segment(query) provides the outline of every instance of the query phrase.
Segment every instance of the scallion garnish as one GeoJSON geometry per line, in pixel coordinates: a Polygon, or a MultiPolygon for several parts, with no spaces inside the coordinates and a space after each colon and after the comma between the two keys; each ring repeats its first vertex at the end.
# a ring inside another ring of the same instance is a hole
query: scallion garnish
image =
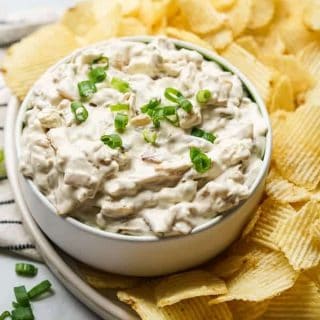
{"type": "Polygon", "coordinates": [[[196,97],[197,101],[201,104],[205,104],[206,103],[211,99],[212,95],[210,91],[206,89],[202,89],[204,90],[199,90],[196,95],[196,97]]]}
{"type": "Polygon", "coordinates": [[[0,149],[0,177],[2,177],[6,176],[5,160],[5,156],[4,151],[1,147],[0,149]]]}
{"type": "Polygon", "coordinates": [[[157,133],[155,132],[153,132],[147,129],[145,129],[144,131],[143,129],[142,135],[143,133],[143,137],[146,142],[151,144],[154,145],[156,144],[157,137],[157,133]]]}
{"type": "Polygon", "coordinates": [[[18,275],[25,276],[29,276],[31,277],[36,275],[38,270],[35,266],[31,264],[21,263],[17,263],[15,266],[15,270],[18,275]]]}
{"type": "Polygon", "coordinates": [[[111,86],[115,89],[122,93],[125,93],[131,90],[130,89],[129,83],[121,79],[114,77],[113,77],[111,81],[111,86]]]}
{"type": "Polygon", "coordinates": [[[205,139],[210,142],[213,143],[215,142],[216,136],[213,134],[209,132],[207,132],[201,129],[194,127],[191,132],[191,135],[197,137],[205,139]]]}
{"type": "Polygon", "coordinates": [[[118,103],[119,104],[110,105],[110,110],[113,112],[123,111],[127,111],[129,110],[129,106],[128,104],[118,103]]]}
{"type": "Polygon", "coordinates": [[[77,102],[75,101],[71,103],[71,109],[74,115],[75,119],[79,122],[85,122],[88,117],[88,112],[86,108],[85,108],[81,102],[77,102]]]}
{"type": "Polygon", "coordinates": [[[14,287],[14,291],[17,303],[20,305],[25,307],[30,305],[29,301],[29,297],[27,292],[25,286],[20,286],[18,287],[14,287]]]}
{"type": "Polygon", "coordinates": [[[196,171],[200,173],[204,173],[210,169],[212,165],[212,162],[210,158],[198,148],[194,147],[191,147],[190,150],[190,158],[193,164],[196,171]]]}
{"type": "Polygon", "coordinates": [[[45,280],[43,281],[34,287],[29,291],[28,290],[28,295],[29,299],[33,299],[37,297],[50,290],[51,286],[51,284],[49,280],[45,280]]]}
{"type": "Polygon", "coordinates": [[[78,87],[79,93],[82,98],[87,99],[91,97],[97,90],[95,85],[92,81],[88,80],[86,80],[78,83],[78,87]]]}
{"type": "Polygon", "coordinates": [[[18,307],[11,312],[11,316],[13,320],[34,320],[34,316],[31,308],[29,307],[18,307]]]}
{"type": "Polygon", "coordinates": [[[3,312],[2,312],[0,316],[0,320],[4,320],[9,317],[11,317],[11,315],[9,311],[5,311],[3,312]]]}
{"type": "Polygon", "coordinates": [[[91,69],[88,74],[89,79],[94,83],[98,83],[104,81],[106,77],[106,73],[103,67],[98,67],[91,69]]]}
{"type": "Polygon", "coordinates": [[[109,65],[109,58],[104,56],[101,56],[97,58],[92,61],[92,64],[97,64],[102,65],[104,69],[108,69],[109,65]]]}
{"type": "Polygon", "coordinates": [[[110,134],[108,135],[104,135],[100,138],[103,143],[113,149],[120,148],[122,147],[122,141],[121,137],[117,134],[110,134]]]}
{"type": "Polygon", "coordinates": [[[153,110],[161,104],[161,100],[156,98],[152,98],[149,102],[141,107],[141,112],[149,114],[149,112],[153,112],[151,111],[153,110]]]}
{"type": "Polygon", "coordinates": [[[181,92],[174,88],[173,88],[170,87],[165,89],[164,95],[166,98],[168,100],[172,102],[176,103],[184,110],[189,113],[192,111],[193,106],[191,102],[187,99],[185,98],[181,92]]]}
{"type": "Polygon", "coordinates": [[[116,129],[117,130],[121,132],[125,129],[128,123],[128,116],[127,114],[117,113],[114,120],[114,125],[116,129]]]}

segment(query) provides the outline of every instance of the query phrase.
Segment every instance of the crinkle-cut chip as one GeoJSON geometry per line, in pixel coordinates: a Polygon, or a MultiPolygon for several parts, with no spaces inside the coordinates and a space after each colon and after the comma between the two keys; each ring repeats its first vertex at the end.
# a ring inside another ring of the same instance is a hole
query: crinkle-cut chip
{"type": "Polygon", "coordinates": [[[90,285],[96,289],[122,289],[131,288],[137,285],[141,282],[142,278],[126,276],[104,272],[93,268],[82,263],[78,262],[75,266],[76,270],[85,281],[90,285]]]}
{"type": "Polygon", "coordinates": [[[252,232],[252,231],[259,220],[260,216],[262,213],[261,207],[258,207],[257,209],[248,223],[243,230],[241,236],[241,238],[246,238],[248,234],[252,232]]]}
{"type": "Polygon", "coordinates": [[[268,196],[278,201],[287,203],[304,202],[310,200],[310,195],[309,191],[303,188],[297,186],[283,178],[275,169],[271,169],[266,181],[266,188],[265,190],[268,196]]]}
{"type": "Polygon", "coordinates": [[[223,28],[220,30],[204,36],[203,35],[203,40],[204,40],[214,47],[213,48],[219,51],[225,49],[233,40],[233,34],[231,30],[227,28],[223,28]]]}
{"type": "Polygon", "coordinates": [[[127,17],[129,18],[122,18],[119,25],[118,32],[117,36],[127,36],[140,35],[144,35],[148,32],[146,27],[136,18],[132,17],[127,17]]]}
{"type": "Polygon", "coordinates": [[[318,106],[304,105],[291,114],[278,130],[274,136],[274,146],[273,155],[278,169],[281,175],[285,178],[299,186],[312,190],[316,188],[320,181],[320,109],[318,106]]]}
{"type": "Polygon", "coordinates": [[[223,15],[217,11],[215,9],[212,4],[210,0],[204,0],[200,1],[196,0],[179,0],[180,9],[183,13],[188,21],[190,30],[196,33],[203,34],[211,32],[217,30],[221,28],[225,20],[223,15]]]}
{"type": "Polygon", "coordinates": [[[287,75],[280,75],[280,76],[275,82],[275,84],[273,88],[270,102],[268,106],[268,108],[269,112],[273,112],[277,110],[278,109],[283,109],[289,111],[294,111],[295,107],[294,96],[293,88],[292,87],[292,83],[290,79],[287,75]]]}
{"type": "Polygon", "coordinates": [[[168,19],[168,24],[169,26],[179,30],[185,30],[189,29],[188,22],[186,19],[186,18],[180,11],[177,15],[168,19]]]}
{"type": "Polygon", "coordinates": [[[319,20],[320,14],[320,1],[318,0],[310,0],[306,5],[303,11],[303,21],[306,27],[313,31],[320,31],[320,18],[319,20]]]}
{"type": "Polygon", "coordinates": [[[253,320],[260,319],[260,318],[265,312],[270,302],[270,300],[266,300],[258,302],[252,302],[235,300],[233,301],[228,302],[228,305],[233,315],[233,320],[253,320]]]}
{"type": "Polygon", "coordinates": [[[262,52],[265,54],[282,54],[284,53],[286,49],[285,44],[279,32],[276,28],[273,28],[268,35],[264,38],[262,46],[262,52]]]}
{"type": "Polygon", "coordinates": [[[291,55],[279,55],[275,54],[275,55],[264,56],[263,61],[270,66],[274,68],[282,74],[288,76],[292,82],[292,86],[295,93],[301,92],[306,90],[312,87],[315,83],[313,76],[309,73],[295,56],[291,55]]]}
{"type": "Polygon", "coordinates": [[[118,2],[121,6],[122,15],[125,16],[137,16],[139,12],[140,6],[140,0],[124,0],[126,1],[121,0],[117,0],[118,2]]]}
{"type": "Polygon", "coordinates": [[[310,196],[311,200],[313,200],[319,202],[320,202],[320,188],[315,189],[317,190],[312,191],[310,196]]]}
{"type": "Polygon", "coordinates": [[[67,28],[60,24],[52,24],[42,28],[10,47],[4,59],[3,64],[5,80],[13,92],[21,99],[23,99],[28,91],[37,79],[52,65],[78,47],[78,43],[73,33],[67,28]]]}
{"type": "Polygon", "coordinates": [[[319,265],[306,271],[304,274],[309,278],[316,284],[320,291],[320,265],[319,265]]]}
{"type": "Polygon", "coordinates": [[[311,228],[311,232],[313,239],[319,243],[320,241],[320,213],[319,215],[319,219],[315,221],[311,228]]]}
{"type": "MultiPolygon", "coordinates": [[[[314,32],[312,32],[306,29],[302,20],[301,16],[291,16],[290,18],[286,18],[281,20],[278,24],[278,29],[280,33],[281,37],[285,44],[288,52],[294,54],[301,50],[301,49],[311,42],[319,40],[319,36],[314,32]]],[[[302,3],[304,1],[298,0],[302,3]]]]}
{"type": "Polygon", "coordinates": [[[312,42],[300,50],[297,55],[299,60],[303,65],[313,76],[318,77],[320,76],[320,44],[317,42],[312,42]]]}
{"type": "Polygon", "coordinates": [[[287,118],[290,114],[289,112],[282,110],[278,110],[272,113],[271,113],[270,117],[272,129],[273,138],[274,140],[277,139],[278,133],[281,132],[282,128],[282,126],[285,122],[287,118]]]}
{"type": "Polygon", "coordinates": [[[317,82],[315,86],[310,90],[307,91],[303,97],[303,98],[300,104],[306,105],[310,105],[318,107],[320,107],[320,82],[317,82]]]}
{"type": "Polygon", "coordinates": [[[264,101],[268,101],[270,94],[271,82],[273,78],[273,74],[272,70],[263,64],[259,61],[251,54],[240,46],[233,42],[224,52],[223,50],[222,56],[228,60],[237,67],[249,78],[258,90],[264,101]]]}
{"type": "Polygon", "coordinates": [[[267,26],[272,20],[274,15],[275,9],[275,5],[273,0],[260,0],[256,1],[253,1],[252,6],[251,16],[248,25],[248,29],[254,30],[257,29],[267,26]]]}
{"type": "Polygon", "coordinates": [[[152,284],[150,283],[139,287],[123,291],[119,291],[117,295],[120,301],[130,305],[138,314],[142,320],[201,320],[205,319],[216,320],[232,320],[232,315],[226,303],[222,303],[213,307],[208,305],[210,298],[208,297],[201,297],[185,300],[175,304],[161,308],[157,307],[152,284]]]}
{"type": "Polygon", "coordinates": [[[161,24],[162,20],[167,17],[166,16],[167,11],[170,0],[161,0],[157,1],[147,0],[141,0],[140,8],[139,13],[139,20],[147,27],[150,32],[156,25],[161,24]]]}
{"type": "Polygon", "coordinates": [[[320,204],[314,201],[309,201],[300,209],[298,213],[286,220],[274,235],[274,240],[278,245],[280,249],[285,255],[295,270],[308,269],[317,265],[320,261],[320,246],[315,242],[311,231],[313,223],[320,218],[320,204]]]}
{"type": "Polygon", "coordinates": [[[195,34],[184,30],[171,27],[167,27],[165,30],[166,35],[170,37],[190,42],[210,50],[212,50],[212,48],[208,43],[204,41],[196,35],[195,34]]]}
{"type": "Polygon", "coordinates": [[[88,32],[82,38],[86,44],[89,44],[105,40],[116,36],[117,35],[121,19],[121,9],[120,5],[116,2],[112,2],[107,5],[105,9],[104,15],[100,17],[98,22],[88,29],[88,32]]]}
{"type": "Polygon", "coordinates": [[[203,296],[223,294],[227,292],[227,289],[224,281],[215,276],[210,272],[203,270],[194,270],[192,271],[180,273],[163,278],[155,283],[155,293],[157,305],[159,307],[175,304],[183,300],[203,296]]]}
{"type": "Polygon", "coordinates": [[[264,320],[278,320],[282,319],[291,320],[313,320],[320,319],[320,297],[319,290],[314,282],[309,279],[303,275],[301,275],[293,287],[288,290],[284,292],[279,296],[274,298],[270,303],[265,313],[261,319],[264,320]]]}
{"type": "Polygon", "coordinates": [[[241,37],[236,40],[236,43],[246,50],[247,51],[252,54],[256,57],[258,57],[259,53],[259,46],[257,42],[253,36],[249,36],[247,35],[241,37]]]}
{"type": "Polygon", "coordinates": [[[233,300],[254,301],[256,302],[265,300],[271,298],[292,287],[296,280],[298,274],[290,265],[282,252],[272,251],[266,248],[261,247],[255,251],[254,256],[257,259],[256,264],[251,267],[244,268],[237,273],[232,277],[226,281],[228,293],[214,298],[208,303],[215,304],[233,300]]]}
{"type": "Polygon", "coordinates": [[[248,235],[249,239],[253,241],[271,249],[275,250],[279,249],[277,243],[275,241],[275,237],[283,224],[285,224],[288,219],[296,214],[295,210],[288,204],[281,203],[274,200],[270,198],[267,198],[260,207],[261,213],[258,220],[253,229],[251,233],[248,235]]]}
{"type": "Polygon", "coordinates": [[[252,9],[252,0],[237,0],[236,4],[230,9],[232,10],[227,11],[226,14],[228,18],[228,24],[231,28],[233,32],[233,34],[235,38],[242,34],[246,29],[250,20],[252,9]]]}
{"type": "Polygon", "coordinates": [[[211,0],[212,5],[218,10],[221,11],[228,10],[235,5],[236,1],[237,0],[211,0]]]}

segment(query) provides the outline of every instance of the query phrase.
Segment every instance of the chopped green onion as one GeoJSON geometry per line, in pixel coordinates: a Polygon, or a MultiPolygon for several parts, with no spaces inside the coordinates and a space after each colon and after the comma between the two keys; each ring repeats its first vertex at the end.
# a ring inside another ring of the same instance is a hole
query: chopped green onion
{"type": "Polygon", "coordinates": [[[213,143],[215,142],[216,136],[214,134],[207,132],[204,131],[204,130],[194,127],[191,132],[191,135],[194,136],[205,139],[210,142],[213,143]]]}
{"type": "Polygon", "coordinates": [[[51,285],[50,281],[46,280],[43,281],[34,287],[29,291],[28,292],[29,299],[33,299],[37,297],[50,290],[51,286],[51,285]]]}
{"type": "Polygon", "coordinates": [[[125,81],[115,77],[113,77],[111,81],[111,86],[115,89],[122,93],[126,93],[126,92],[130,91],[130,87],[128,82],[125,81]]]}
{"type": "Polygon", "coordinates": [[[99,64],[103,65],[104,69],[108,69],[109,65],[109,58],[104,56],[101,56],[97,58],[92,61],[92,64],[99,64]]]}
{"type": "Polygon", "coordinates": [[[2,312],[0,316],[0,320],[4,320],[8,317],[11,317],[11,315],[9,311],[5,311],[3,312],[2,312]]]}
{"type": "Polygon", "coordinates": [[[106,73],[103,67],[98,67],[90,70],[88,76],[90,80],[94,83],[96,83],[104,81],[106,77],[106,73]]]}
{"type": "Polygon", "coordinates": [[[20,307],[22,306],[18,303],[14,301],[12,303],[13,308],[15,308],[15,309],[19,307],[20,307]]]}
{"type": "Polygon", "coordinates": [[[12,319],[15,320],[34,320],[34,316],[32,311],[30,307],[19,307],[15,309],[11,312],[12,319]]]}
{"type": "Polygon", "coordinates": [[[189,113],[191,112],[193,107],[192,103],[188,100],[186,99],[184,99],[180,101],[180,104],[179,104],[182,109],[189,113]]]}
{"type": "Polygon", "coordinates": [[[177,112],[177,108],[173,106],[166,106],[162,108],[162,112],[164,116],[168,116],[175,115],[177,112]]]}
{"type": "Polygon", "coordinates": [[[35,266],[31,264],[21,263],[17,263],[15,267],[15,270],[18,275],[27,276],[34,276],[36,275],[38,270],[35,266]]]}
{"type": "Polygon", "coordinates": [[[88,117],[88,112],[86,108],[85,108],[81,102],[77,102],[75,101],[71,103],[71,109],[74,115],[75,119],[79,122],[85,122],[88,117]]]}
{"type": "Polygon", "coordinates": [[[28,294],[26,290],[25,286],[20,286],[18,287],[14,287],[14,291],[17,303],[20,305],[25,307],[30,305],[29,300],[28,294]]]}
{"type": "Polygon", "coordinates": [[[6,176],[5,160],[5,156],[4,151],[1,147],[0,149],[0,176],[2,177],[6,176]]]}
{"type": "Polygon", "coordinates": [[[124,111],[128,111],[129,109],[129,105],[127,104],[117,103],[119,104],[110,105],[110,110],[113,112],[124,111]]]}
{"type": "Polygon", "coordinates": [[[184,98],[181,92],[174,88],[170,88],[170,87],[165,89],[164,95],[167,99],[168,100],[177,103],[182,99],[180,98],[184,98]]]}
{"type": "Polygon", "coordinates": [[[210,91],[206,89],[202,90],[199,90],[196,96],[197,101],[202,104],[206,103],[211,99],[212,95],[210,91]]]}
{"type": "Polygon", "coordinates": [[[81,97],[87,99],[91,97],[97,90],[95,85],[92,81],[88,80],[86,80],[78,83],[78,87],[79,93],[81,97]]]}
{"type": "Polygon", "coordinates": [[[141,112],[146,113],[147,113],[153,110],[161,104],[161,100],[156,98],[152,98],[149,102],[141,107],[141,112]]]}
{"type": "Polygon", "coordinates": [[[156,144],[157,137],[157,133],[155,132],[153,132],[147,129],[145,129],[144,131],[143,129],[142,135],[143,133],[143,137],[146,142],[151,144],[154,145],[156,144]]]}
{"type": "Polygon", "coordinates": [[[117,130],[121,132],[125,129],[128,123],[128,116],[127,114],[117,113],[115,118],[114,121],[114,125],[116,129],[117,130]]]}
{"type": "Polygon", "coordinates": [[[212,165],[212,162],[210,158],[198,148],[194,147],[191,147],[190,150],[190,158],[193,164],[196,171],[200,173],[204,173],[210,169],[212,165]]]}
{"type": "Polygon", "coordinates": [[[110,135],[105,135],[101,136],[101,141],[106,145],[113,149],[120,148],[122,147],[122,141],[121,137],[117,134],[108,134],[110,135]]]}

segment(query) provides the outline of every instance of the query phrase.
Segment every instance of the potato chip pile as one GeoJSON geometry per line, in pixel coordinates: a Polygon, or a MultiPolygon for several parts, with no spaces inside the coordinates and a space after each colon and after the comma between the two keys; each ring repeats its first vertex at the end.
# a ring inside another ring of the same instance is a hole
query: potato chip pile
{"type": "Polygon", "coordinates": [[[10,48],[3,66],[7,83],[15,94],[22,99],[37,78],[51,65],[76,48],[112,37],[151,34],[161,34],[191,42],[218,52],[245,73],[257,88],[267,105],[272,120],[274,144],[272,167],[267,180],[264,200],[243,232],[242,237],[221,255],[205,265],[193,270],[155,279],[144,279],[107,274],[81,265],[78,270],[89,284],[98,289],[118,288],[118,299],[132,306],[142,319],[154,320],[203,319],[320,319],[320,97],[320,0],[314,0],[93,0],[80,3],[65,13],[60,22],[44,27],[10,48]]]}

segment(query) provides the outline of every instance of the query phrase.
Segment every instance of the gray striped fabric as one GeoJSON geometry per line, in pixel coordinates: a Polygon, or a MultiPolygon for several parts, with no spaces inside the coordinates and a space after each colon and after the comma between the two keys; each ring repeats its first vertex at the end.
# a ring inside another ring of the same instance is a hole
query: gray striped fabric
{"type": "MultiPolygon", "coordinates": [[[[6,177],[0,177],[0,250],[13,252],[37,260],[41,259],[35,248],[34,244],[31,238],[24,229],[19,210],[15,203],[14,196],[10,188],[9,182],[6,177]]],[[[5,85],[2,75],[0,74],[0,144],[2,148],[4,143],[3,138],[4,138],[5,118],[7,106],[10,96],[10,91],[5,85]]],[[[4,49],[0,49],[0,60],[4,53],[4,49]]]]}

